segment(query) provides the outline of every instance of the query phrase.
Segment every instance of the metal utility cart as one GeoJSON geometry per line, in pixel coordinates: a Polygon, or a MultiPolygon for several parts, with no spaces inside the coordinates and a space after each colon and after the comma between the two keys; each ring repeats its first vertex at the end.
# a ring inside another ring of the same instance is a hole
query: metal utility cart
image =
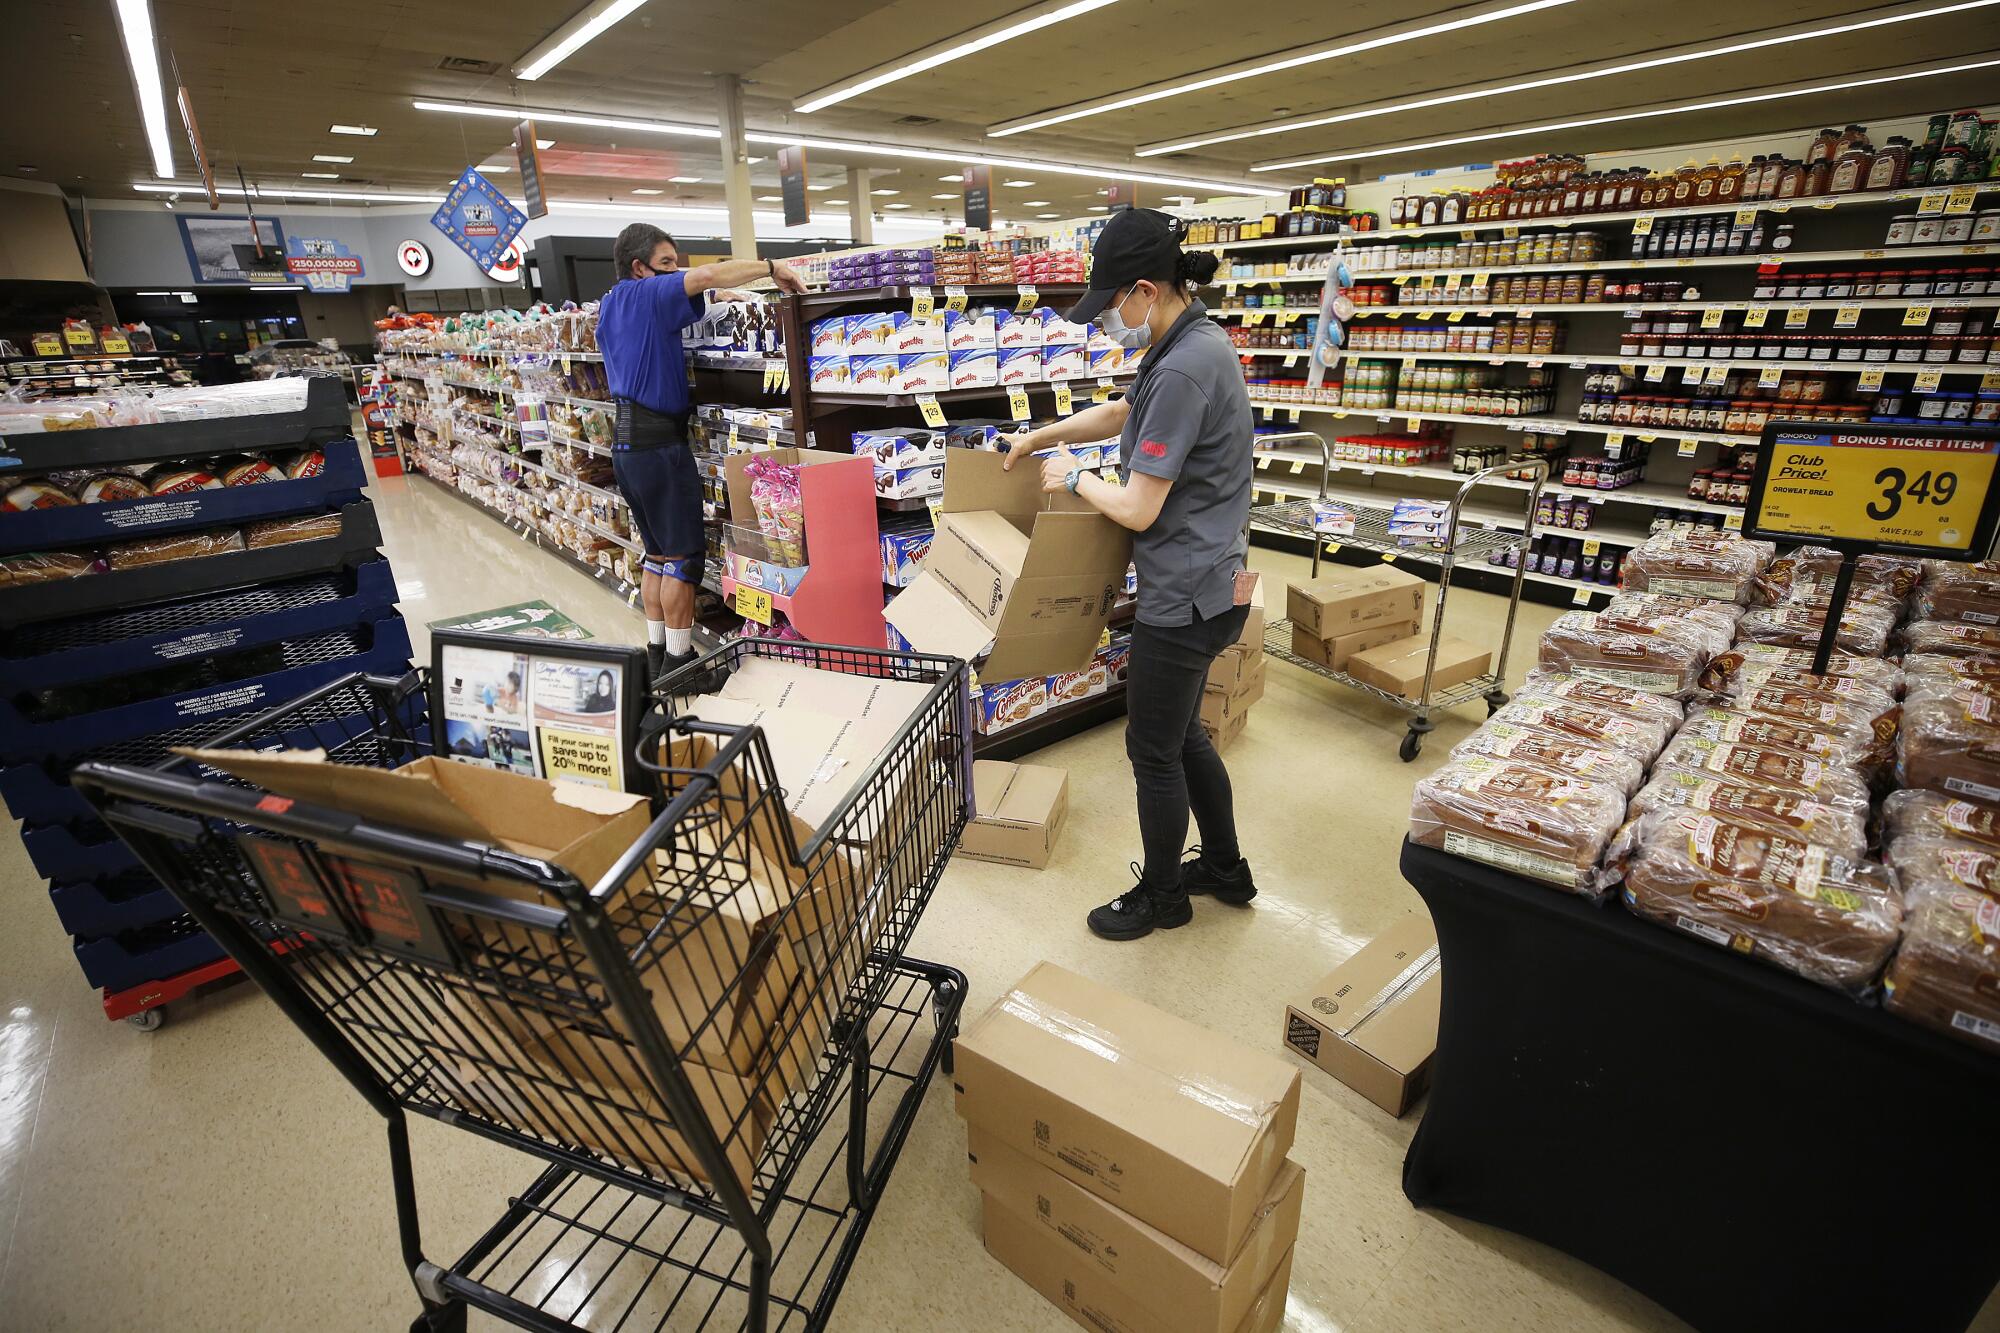
{"type": "MultiPolygon", "coordinates": [[[[648,826],[593,886],[558,866],[501,847],[429,835],[262,790],[181,759],[155,769],[86,764],[73,780],[108,821],[386,1122],[402,1254],[423,1305],[415,1333],[463,1330],[468,1306],[536,1331],[685,1328],[820,1329],[828,1318],[934,1070],[945,1064],[966,989],[963,974],[903,953],[967,816],[971,741],[962,661],[751,639],[733,642],[688,669],[693,673],[759,656],[929,687],[918,709],[816,833],[796,834],[763,732],[658,712],[638,749],[656,780],[648,826]],[[437,1263],[422,1248],[407,1129],[415,1112],[538,1158],[542,1168],[462,1257],[437,1263]]],[[[426,672],[395,678],[351,676],[223,735],[213,745],[253,750],[318,743],[335,763],[395,767],[430,750],[417,705],[426,672]]]]}
{"type": "MultiPolygon", "coordinates": [[[[1266,621],[1265,653],[1360,691],[1413,714],[1398,752],[1404,762],[1414,761],[1433,726],[1432,714],[1484,697],[1489,715],[1507,702],[1503,687],[1514,625],[1524,581],[1526,553],[1532,541],[1537,501],[1548,470],[1545,459],[1512,461],[1468,475],[1449,502],[1445,540],[1441,545],[1404,545],[1388,532],[1389,510],[1340,501],[1356,515],[1353,535],[1320,533],[1314,526],[1314,500],[1294,500],[1251,508],[1250,525],[1306,539],[1312,547],[1312,576],[1319,574],[1324,543],[1330,542],[1439,567],[1438,591],[1430,628],[1430,642],[1422,691],[1413,701],[1292,653],[1289,617],[1266,621]],[[1492,552],[1516,551],[1505,621],[1492,672],[1434,692],[1432,682],[1452,573],[1460,558],[1485,560],[1492,552]],[[1517,472],[1525,468],[1533,470],[1521,532],[1462,523],[1462,509],[1473,489],[1496,474],[1517,472]]],[[[1311,442],[1319,448],[1322,458],[1318,504],[1329,503],[1326,480],[1332,469],[1331,448],[1323,436],[1310,431],[1257,437],[1257,447],[1261,452],[1280,442],[1311,442]]]]}

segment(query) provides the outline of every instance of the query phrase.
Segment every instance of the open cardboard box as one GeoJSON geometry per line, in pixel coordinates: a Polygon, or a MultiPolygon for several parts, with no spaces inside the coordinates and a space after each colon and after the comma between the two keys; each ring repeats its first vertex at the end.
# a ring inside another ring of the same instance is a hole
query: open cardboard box
{"type": "Polygon", "coordinates": [[[1003,468],[1003,454],[953,448],[947,452],[943,496],[933,542],[918,578],[889,604],[884,617],[916,650],[977,661],[982,679],[1004,681],[1080,670],[1091,660],[1119,592],[1130,557],[1130,534],[1074,495],[1042,491],[1038,467],[1003,468]]]}

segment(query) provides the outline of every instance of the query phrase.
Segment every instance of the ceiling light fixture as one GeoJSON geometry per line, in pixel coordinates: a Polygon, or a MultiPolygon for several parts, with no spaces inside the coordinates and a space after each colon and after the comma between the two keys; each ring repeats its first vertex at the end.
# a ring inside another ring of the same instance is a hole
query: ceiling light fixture
{"type": "Polygon", "coordinates": [[[354,160],[352,156],[327,154],[315,154],[312,159],[317,162],[337,164],[349,164],[354,160]]]}
{"type": "Polygon", "coordinates": [[[302,172],[301,177],[305,179],[337,180],[341,179],[340,173],[310,172],[302,172]]]}
{"type": "Polygon", "coordinates": [[[1044,212],[1036,214],[1037,218],[1045,220],[1058,218],[1061,214],[1054,212],[1044,212]]]}
{"type": "Polygon", "coordinates": [[[538,150],[545,151],[555,146],[555,140],[538,138],[535,142],[538,150]]]}
{"type": "Polygon", "coordinates": [[[836,188],[832,185],[828,184],[821,184],[819,185],[808,185],[807,190],[814,192],[820,192],[830,190],[836,188]]]}
{"type": "MultiPolygon", "coordinates": [[[[1134,171],[1121,166],[1108,167],[1028,160],[962,151],[753,131],[745,133],[746,142],[772,146],[793,146],[865,158],[981,165],[1007,171],[1035,170],[1047,174],[1096,179],[1114,178],[1142,183],[1195,189],[1210,195],[1269,195],[1286,193],[1260,182],[1222,181],[1134,171]]],[[[567,124],[714,140],[721,138],[719,128],[677,122],[645,121],[488,104],[415,99],[411,104],[416,110],[494,118],[515,122],[530,118],[539,123],[567,124]]]]}
{"type": "Polygon", "coordinates": [[[535,81],[615,24],[643,5],[646,0],[594,0],[541,43],[529,51],[513,72],[522,81],[535,81]]]}
{"type": "Polygon", "coordinates": [[[1016,180],[1007,180],[1002,182],[1004,187],[1015,188],[1024,188],[1031,187],[1036,183],[1030,180],[1018,179],[1016,180]]]}
{"type": "Polygon", "coordinates": [[[171,178],[175,171],[167,130],[166,106],[160,72],[156,38],[149,0],[116,0],[115,8],[156,177],[171,178]]]}
{"type": "Polygon", "coordinates": [[[937,193],[929,197],[934,200],[957,200],[961,198],[960,194],[952,193],[937,193]]]}
{"type": "Polygon", "coordinates": [[[761,195],[756,197],[756,201],[769,203],[774,202],[783,202],[782,195],[761,195]]]}
{"type": "Polygon", "coordinates": [[[1372,103],[1336,112],[1237,127],[1197,137],[1146,144],[1136,151],[1139,157],[1151,157],[1223,143],[1408,113],[1414,111],[1606,78],[1947,15],[2000,4],[2000,0],[1961,0],[1948,5],[1907,5],[1860,21],[1832,24],[1808,23],[1744,34],[1723,44],[1691,44],[1656,53],[1644,59],[1607,62],[1535,78],[1451,89],[1409,100],[1372,103]]]}
{"type": "Polygon", "coordinates": [[[703,178],[696,176],[675,175],[668,178],[670,182],[687,184],[701,182],[703,178]]]}
{"type": "Polygon", "coordinates": [[[962,174],[958,173],[941,175],[939,179],[944,182],[953,183],[957,183],[962,182],[964,178],[962,174]]]}
{"type": "Polygon", "coordinates": [[[337,134],[370,137],[375,136],[378,132],[377,128],[358,125],[334,124],[330,126],[329,132],[337,134]]]}
{"type": "Polygon", "coordinates": [[[884,206],[888,210],[907,210],[913,206],[905,203],[891,203],[884,206]]]}
{"type": "Polygon", "coordinates": [[[1522,125],[1469,135],[1280,161],[1260,163],[1250,169],[1256,172],[1268,172],[1331,162],[1345,162],[1543,133],[1769,102],[2000,66],[2000,58],[1947,65],[1903,70],[1887,74],[1820,84],[1801,84],[1748,95],[1681,104],[1649,107],[1609,115],[1533,125],[1522,125]]]}
{"type": "MultiPolygon", "coordinates": [[[[239,187],[218,184],[215,188],[217,195],[237,197],[264,198],[268,197],[305,198],[339,202],[424,204],[435,205],[443,200],[443,191],[430,194],[406,193],[341,192],[309,187],[254,186],[247,192],[239,187]]],[[[139,192],[164,194],[203,193],[206,187],[199,181],[186,183],[135,182],[132,188],[139,192]]]]}
{"type": "Polygon", "coordinates": [[[882,196],[882,197],[899,195],[901,191],[894,189],[883,188],[872,190],[870,193],[875,196],[882,196]]]}
{"type": "Polygon", "coordinates": [[[262,292],[295,291],[302,290],[302,284],[256,284],[250,289],[262,292]]]}
{"type": "Polygon", "coordinates": [[[1024,207],[1047,207],[1052,201],[1042,200],[1035,200],[1033,201],[1024,201],[1024,207]]]}
{"type": "Polygon", "coordinates": [[[664,191],[657,188],[635,188],[631,191],[634,195],[649,196],[655,196],[662,195],[664,191]]]}
{"type": "Polygon", "coordinates": [[[1521,3],[1493,3],[1456,11],[1453,18],[1437,22],[1421,19],[1381,27],[1322,46],[1298,48],[1218,68],[1192,78],[1157,83],[1098,100],[1058,108],[990,126],[987,137],[1001,137],[1056,125],[1357,54],[1475,27],[1572,3],[1576,0],[1527,0],[1521,3]]]}
{"type": "Polygon", "coordinates": [[[813,90],[792,104],[798,113],[810,113],[895,82],[1107,6],[1116,0],[1047,0],[863,71],[838,83],[813,90]]]}

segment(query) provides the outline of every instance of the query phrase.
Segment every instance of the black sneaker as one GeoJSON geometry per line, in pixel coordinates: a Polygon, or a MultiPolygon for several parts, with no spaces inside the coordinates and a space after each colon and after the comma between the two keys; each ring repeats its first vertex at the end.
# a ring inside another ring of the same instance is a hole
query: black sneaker
{"type": "Polygon", "coordinates": [[[665,671],[665,648],[663,643],[648,642],[646,646],[648,671],[646,679],[650,682],[657,681],[665,671]]]}
{"type": "Polygon", "coordinates": [[[727,671],[713,666],[698,672],[684,674],[698,659],[700,654],[691,648],[688,652],[679,654],[664,652],[662,668],[653,681],[655,692],[683,696],[705,695],[717,692],[727,679],[727,671]]]}
{"type": "MultiPolygon", "coordinates": [[[[1087,924],[1092,932],[1102,938],[1120,941],[1141,938],[1156,929],[1171,929],[1187,924],[1192,918],[1192,908],[1185,893],[1170,896],[1148,889],[1141,883],[1107,904],[1094,909],[1087,915],[1087,924]]],[[[1132,867],[1135,877],[1139,876],[1139,867],[1135,862],[1132,867]]]]}
{"type": "Polygon", "coordinates": [[[1239,857],[1234,866],[1226,869],[1219,868],[1201,855],[1201,848],[1197,846],[1181,868],[1181,883],[1184,893],[1191,895],[1208,895],[1225,904],[1239,905],[1249,903],[1257,893],[1247,860],[1239,857]]]}

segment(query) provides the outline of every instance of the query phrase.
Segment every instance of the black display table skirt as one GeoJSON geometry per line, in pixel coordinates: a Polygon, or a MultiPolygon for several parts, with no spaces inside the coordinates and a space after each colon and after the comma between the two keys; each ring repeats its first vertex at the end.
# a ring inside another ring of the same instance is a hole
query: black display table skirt
{"type": "Polygon", "coordinates": [[[1615,1276],[1704,1331],[1865,1330],[1870,1333],[1964,1330],[2000,1277],[2000,1060],[1839,994],[1629,915],[1616,901],[1600,905],[1405,841],[1400,867],[1432,911],[1442,954],[1441,1020],[1428,1107],[1404,1163],[1404,1189],[1411,1202],[1503,1228],[1556,1247],[1615,1276]]]}

